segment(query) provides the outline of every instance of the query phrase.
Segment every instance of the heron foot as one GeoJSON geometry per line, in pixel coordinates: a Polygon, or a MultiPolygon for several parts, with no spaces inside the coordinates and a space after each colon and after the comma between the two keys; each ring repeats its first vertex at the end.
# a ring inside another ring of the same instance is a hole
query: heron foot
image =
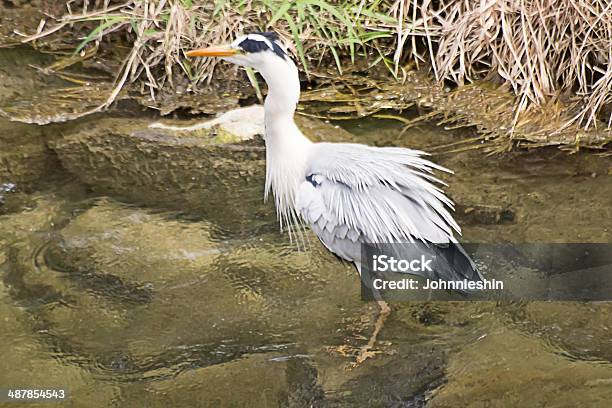
{"type": "Polygon", "coordinates": [[[382,329],[387,318],[390,315],[391,309],[385,301],[377,301],[380,308],[380,312],[374,326],[374,330],[366,345],[365,345],[360,348],[355,360],[350,366],[351,369],[357,367],[369,358],[373,357],[377,354],[379,354],[383,351],[374,350],[378,335],[382,329]]]}

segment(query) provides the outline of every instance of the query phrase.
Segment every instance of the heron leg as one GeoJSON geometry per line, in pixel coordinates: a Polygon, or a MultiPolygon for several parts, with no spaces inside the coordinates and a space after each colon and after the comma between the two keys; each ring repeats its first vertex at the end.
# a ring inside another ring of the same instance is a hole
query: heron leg
{"type": "Polygon", "coordinates": [[[380,312],[376,321],[374,327],[373,333],[369,339],[367,344],[361,347],[355,361],[352,365],[353,368],[364,362],[367,359],[376,355],[376,352],[373,351],[378,336],[380,332],[384,326],[385,321],[390,314],[391,310],[387,303],[382,300],[378,300],[377,303],[380,309],[380,312]]]}

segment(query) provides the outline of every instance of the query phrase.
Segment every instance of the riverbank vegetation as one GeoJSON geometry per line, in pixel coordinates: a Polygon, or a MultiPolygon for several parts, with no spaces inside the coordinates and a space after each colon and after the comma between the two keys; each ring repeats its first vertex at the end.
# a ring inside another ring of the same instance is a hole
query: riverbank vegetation
{"type": "MultiPolygon", "coordinates": [[[[328,86],[335,91],[318,101],[335,104],[342,117],[381,114],[380,110],[358,110],[355,105],[371,106],[371,93],[363,92],[349,80],[367,74],[370,87],[391,87],[398,93],[415,70],[427,71],[429,78],[448,93],[469,85],[489,89],[492,85],[507,95],[504,129],[487,130],[507,140],[522,139],[541,144],[602,146],[609,142],[612,122],[612,3],[604,0],[575,0],[564,2],[549,0],[496,0],[473,2],[454,0],[376,0],[370,1],[278,0],[207,1],[185,0],[167,1],[129,0],[125,2],[106,0],[85,0],[52,6],[33,32],[19,32],[21,42],[63,53],[62,68],[94,58],[114,59],[115,83],[98,109],[107,108],[127,86],[148,97],[148,106],[158,106],[161,95],[178,89],[188,91],[238,73],[221,71],[214,59],[187,60],[183,52],[193,47],[229,41],[239,33],[257,30],[275,30],[294,45],[292,52],[311,83],[328,86]],[[544,120],[547,135],[565,133],[564,138],[541,138],[542,129],[533,127],[538,117],[554,118],[554,124],[544,120]],[[515,132],[525,121],[540,137],[530,139],[528,132],[515,132]],[[338,101],[338,92],[345,96],[338,101]]],[[[381,107],[400,110],[415,104],[427,108],[421,101],[433,99],[426,93],[408,100],[400,98],[381,107]]],[[[256,90],[259,84],[252,73],[248,77],[256,90]]],[[[484,121],[473,118],[465,124],[474,125],[484,121]]],[[[441,116],[452,117],[456,112],[441,116]]]]}

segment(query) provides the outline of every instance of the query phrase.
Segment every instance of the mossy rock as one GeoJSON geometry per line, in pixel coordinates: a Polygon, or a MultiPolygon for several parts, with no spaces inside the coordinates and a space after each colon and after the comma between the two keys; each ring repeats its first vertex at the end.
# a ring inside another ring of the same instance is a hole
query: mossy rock
{"type": "MultiPolygon", "coordinates": [[[[263,130],[263,110],[258,108],[261,113],[261,128],[252,127],[253,115],[240,115],[244,127],[250,127],[251,131],[241,133],[215,120],[213,125],[206,128],[200,126],[201,122],[183,121],[160,126],[151,126],[150,121],[121,118],[112,118],[86,122],[78,126],[75,132],[51,144],[65,168],[77,176],[96,191],[147,205],[182,210],[193,215],[213,216],[216,220],[229,226],[246,219],[255,218],[274,219],[273,208],[262,203],[263,189],[265,174],[265,147],[261,134],[263,130]]],[[[351,140],[352,136],[348,132],[317,120],[300,117],[297,122],[313,140],[351,140]]],[[[248,108],[257,115],[257,109],[248,108]]]]}
{"type": "Polygon", "coordinates": [[[28,185],[34,183],[57,167],[57,159],[53,153],[46,145],[46,139],[42,128],[20,124],[16,124],[0,118],[0,160],[0,184],[7,183],[24,184],[28,185]]]}

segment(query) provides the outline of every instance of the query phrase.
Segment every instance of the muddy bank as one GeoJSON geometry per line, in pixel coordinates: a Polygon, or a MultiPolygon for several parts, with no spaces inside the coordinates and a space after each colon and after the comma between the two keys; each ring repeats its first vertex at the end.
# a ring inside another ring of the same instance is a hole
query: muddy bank
{"type": "MultiPolygon", "coordinates": [[[[98,69],[86,69],[79,64],[79,69],[65,70],[66,66],[70,67],[72,64],[59,60],[51,54],[45,54],[25,46],[15,48],[5,49],[0,48],[0,82],[4,86],[0,90],[0,116],[15,122],[43,125],[51,123],[69,121],[93,112],[105,101],[112,87],[112,79],[98,69]]],[[[123,93],[117,97],[123,99],[123,93]]]]}
{"type": "Polygon", "coordinates": [[[529,148],[547,146],[560,146],[567,150],[577,150],[581,147],[600,149],[612,142],[612,131],[602,123],[599,128],[586,131],[575,124],[564,126],[572,118],[560,102],[529,110],[516,117],[514,109],[518,101],[509,90],[492,82],[478,81],[468,85],[451,88],[435,81],[427,73],[419,71],[407,71],[401,82],[374,76],[347,75],[322,79],[318,87],[304,92],[301,99],[305,104],[304,109],[320,116],[332,119],[349,119],[370,116],[382,118],[395,118],[409,128],[430,120],[450,129],[467,128],[475,133],[472,137],[452,141],[452,150],[482,149],[490,154],[508,151],[517,146],[529,148]],[[416,117],[408,118],[392,113],[405,111],[417,107],[419,112],[416,117]]]}
{"type": "Polygon", "coordinates": [[[37,0],[26,2],[15,0],[3,0],[0,4],[0,48],[10,46],[14,46],[20,44],[22,37],[15,33],[15,29],[21,33],[35,31],[40,21],[40,19],[44,17],[43,10],[41,10],[41,3],[48,3],[44,1],[37,0]]]}
{"type": "MultiPolygon", "coordinates": [[[[429,120],[449,128],[463,127],[475,131],[474,137],[452,141],[452,150],[481,149],[490,154],[509,151],[516,147],[561,146],[564,150],[575,151],[584,148],[606,151],[612,138],[612,131],[602,123],[597,127],[586,130],[575,124],[567,125],[572,117],[562,102],[532,108],[516,116],[514,110],[518,103],[511,91],[492,82],[480,81],[451,89],[435,81],[425,72],[412,70],[406,72],[401,81],[392,79],[388,73],[379,69],[367,75],[319,75],[305,83],[299,110],[306,115],[329,119],[349,119],[370,116],[382,118],[396,118],[408,128],[429,120]]],[[[106,105],[114,87],[112,72],[101,59],[72,57],[58,58],[24,47],[0,50],[0,78],[6,85],[4,90],[0,90],[0,115],[17,122],[44,124],[69,121],[107,109],[115,110],[116,105],[106,105]]],[[[142,89],[123,89],[113,97],[117,100],[133,100],[145,107],[157,109],[162,115],[178,112],[214,114],[236,108],[246,101],[255,100],[255,93],[242,73],[234,70],[223,70],[217,76],[217,81],[205,86],[196,87],[184,80],[175,84],[175,88],[162,88],[155,97],[141,94],[142,89]]]]}

